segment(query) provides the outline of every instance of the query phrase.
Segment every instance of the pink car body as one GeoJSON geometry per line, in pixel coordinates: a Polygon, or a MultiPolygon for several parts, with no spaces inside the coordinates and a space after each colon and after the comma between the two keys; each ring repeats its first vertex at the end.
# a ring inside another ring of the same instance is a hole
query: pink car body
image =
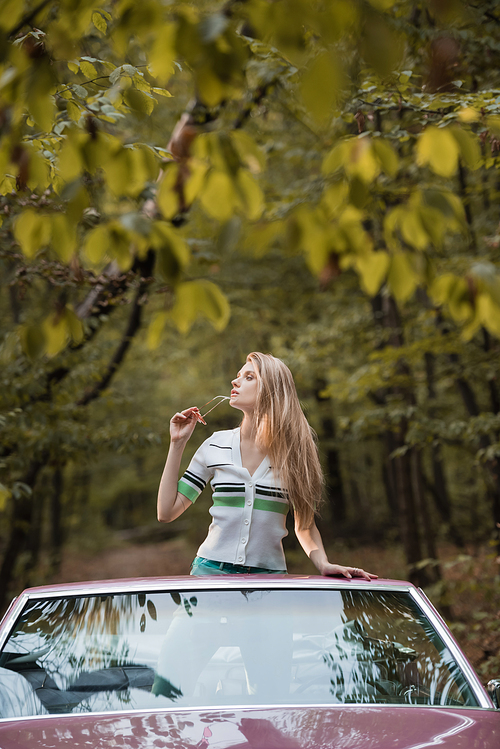
{"type": "MultiPolygon", "coordinates": [[[[382,704],[356,702],[328,704],[312,695],[306,705],[295,700],[278,704],[243,704],[239,697],[232,696],[215,705],[189,704],[131,709],[126,705],[120,710],[84,712],[0,717],[0,749],[62,749],[92,749],[114,747],[118,749],[195,749],[398,749],[498,749],[500,745],[500,715],[442,619],[422,592],[406,582],[379,580],[373,582],[314,577],[284,576],[237,576],[116,580],[42,587],[25,590],[14,602],[0,624],[0,652],[8,642],[8,636],[22,618],[22,611],[34,601],[62,601],[95,597],[112,600],[124,593],[139,597],[145,612],[149,609],[152,625],[156,625],[159,611],[155,596],[168,594],[174,599],[181,590],[191,602],[212,591],[222,594],[243,591],[246,598],[256,592],[291,597],[312,591],[320,597],[331,591],[349,601],[351,595],[368,595],[372,607],[380,596],[407,595],[431,624],[460,675],[474,704],[463,706],[455,702],[432,705],[391,703],[390,697],[382,704]]],[[[360,635],[340,643],[345,649],[345,643],[362,655],[360,635]]],[[[3,668],[4,678],[24,683],[19,673],[3,668]]],[[[188,624],[193,620],[187,605],[181,612],[188,624]]],[[[404,647],[397,642],[399,662],[404,662],[404,647]]],[[[305,680],[298,692],[307,693],[308,685],[305,680]]],[[[41,649],[37,664],[45,657],[41,649]]],[[[370,638],[380,648],[381,640],[370,638]]],[[[298,612],[297,616],[307,617],[307,612],[298,612]]],[[[309,635],[308,643],[316,641],[309,635]]],[[[411,660],[410,648],[405,648],[411,660]]]]}

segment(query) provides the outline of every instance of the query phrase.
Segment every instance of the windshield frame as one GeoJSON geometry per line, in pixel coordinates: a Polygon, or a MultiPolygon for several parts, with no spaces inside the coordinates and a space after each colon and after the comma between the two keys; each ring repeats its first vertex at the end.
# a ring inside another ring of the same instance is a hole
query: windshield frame
{"type": "MultiPolygon", "coordinates": [[[[178,591],[195,591],[225,589],[243,590],[262,589],[291,589],[295,590],[324,589],[334,590],[353,589],[371,591],[402,592],[410,595],[414,603],[436,632],[452,655],[476,699],[479,705],[460,708],[470,710],[495,708],[474,670],[465,657],[446,624],[424,592],[410,583],[397,581],[361,581],[343,580],[321,577],[277,576],[239,575],[197,578],[193,577],[157,578],[130,580],[113,580],[52,586],[28,589],[13,601],[0,625],[0,652],[17,624],[27,604],[34,600],[48,600],[56,598],[78,598],[101,595],[121,595],[178,591]]],[[[151,712],[186,709],[174,706],[170,708],[151,708],[151,712]]],[[[113,711],[102,714],[137,712],[141,710],[133,709],[113,711]]],[[[452,706],[433,706],[433,709],[458,709],[452,706]]],[[[28,716],[24,719],[54,717],[50,715],[28,716]]],[[[343,707],[359,707],[360,703],[344,703],[343,707]]],[[[323,703],[316,703],[318,707],[336,707],[323,703]]],[[[380,707],[399,706],[389,702],[380,707]]],[[[0,718],[0,722],[11,720],[13,718],[0,718]]],[[[227,708],[232,707],[228,699],[227,708]]],[[[265,707],[274,707],[272,703],[265,707]]]]}

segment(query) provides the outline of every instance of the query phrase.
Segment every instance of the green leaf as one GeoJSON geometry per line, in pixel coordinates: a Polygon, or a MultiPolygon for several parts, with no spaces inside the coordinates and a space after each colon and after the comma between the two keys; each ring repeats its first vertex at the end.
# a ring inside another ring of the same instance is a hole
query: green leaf
{"type": "Polygon", "coordinates": [[[230,313],[229,303],[219,287],[207,280],[183,282],[176,287],[176,300],[170,314],[173,321],[181,333],[187,334],[197,318],[203,316],[210,320],[215,329],[219,331],[223,330],[229,321],[230,313]]]}

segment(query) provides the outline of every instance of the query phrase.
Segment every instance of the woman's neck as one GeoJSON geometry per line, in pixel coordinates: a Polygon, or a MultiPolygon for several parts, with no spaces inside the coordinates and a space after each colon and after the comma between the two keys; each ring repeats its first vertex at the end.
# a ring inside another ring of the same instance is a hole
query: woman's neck
{"type": "Polygon", "coordinates": [[[245,413],[243,420],[240,426],[240,436],[244,439],[250,441],[256,441],[256,425],[252,415],[245,413]]]}

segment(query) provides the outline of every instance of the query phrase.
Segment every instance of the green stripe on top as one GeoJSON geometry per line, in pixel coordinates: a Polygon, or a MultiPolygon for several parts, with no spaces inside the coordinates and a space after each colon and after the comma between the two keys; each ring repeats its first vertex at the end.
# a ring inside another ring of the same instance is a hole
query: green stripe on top
{"type": "Polygon", "coordinates": [[[254,501],[254,509],[271,512],[278,513],[285,515],[288,513],[288,504],[281,502],[263,499],[256,497],[254,501]]]}
{"type": "Polygon", "coordinates": [[[243,508],[244,506],[245,500],[244,496],[231,497],[227,496],[219,496],[214,492],[213,498],[213,502],[214,506],[234,507],[239,508],[243,508]]]}
{"type": "Polygon", "coordinates": [[[178,491],[189,499],[193,503],[195,502],[199,495],[201,493],[199,489],[196,489],[192,486],[181,479],[178,482],[178,491]]]}

